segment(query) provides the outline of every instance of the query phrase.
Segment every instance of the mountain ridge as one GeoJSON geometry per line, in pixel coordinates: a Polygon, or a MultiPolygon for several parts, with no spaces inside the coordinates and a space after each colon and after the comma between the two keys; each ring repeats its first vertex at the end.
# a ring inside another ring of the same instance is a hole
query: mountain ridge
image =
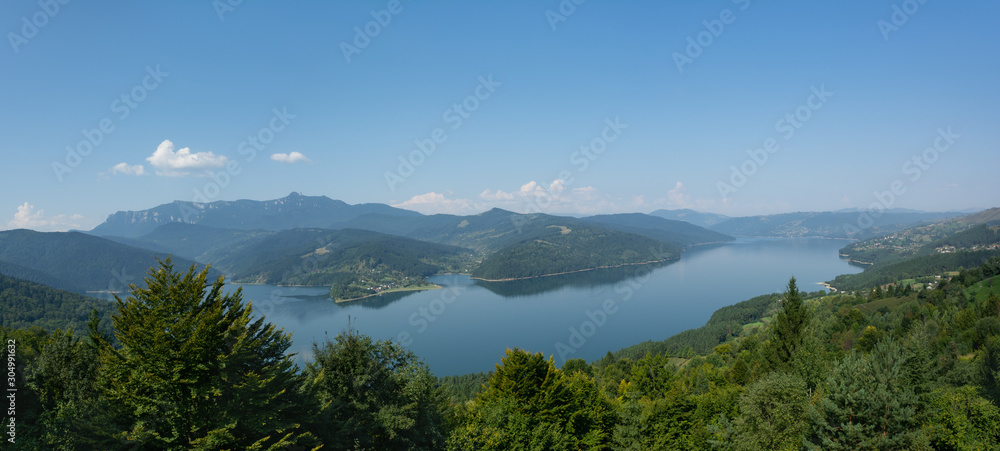
{"type": "Polygon", "coordinates": [[[204,203],[177,200],[148,209],[136,211],[119,211],[110,215],[104,222],[87,233],[100,236],[118,236],[132,238],[146,234],[165,224],[179,222],[231,229],[252,229],[277,230],[301,227],[323,227],[336,222],[342,222],[367,213],[378,213],[400,216],[423,216],[419,213],[376,203],[351,204],[324,196],[306,196],[293,192],[284,198],[261,201],[245,199],[204,203]]]}

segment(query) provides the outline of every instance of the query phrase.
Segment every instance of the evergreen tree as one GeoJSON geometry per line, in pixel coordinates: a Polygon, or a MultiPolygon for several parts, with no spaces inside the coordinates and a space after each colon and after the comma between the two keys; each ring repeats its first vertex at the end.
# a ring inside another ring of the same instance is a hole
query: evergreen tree
{"type": "Polygon", "coordinates": [[[122,444],[155,449],[275,449],[299,443],[310,443],[311,436],[299,429],[297,419],[304,403],[296,395],[300,382],[287,351],[291,337],[260,318],[253,319],[251,306],[243,303],[241,289],[223,295],[224,280],[221,276],[210,286],[207,281],[208,268],[196,274],[194,265],[184,274],[175,271],[169,257],[148,273],[145,289],[133,284],[126,299],[116,297],[118,311],[112,318],[117,347],[99,335],[92,338],[99,344],[99,361],[102,367],[99,382],[109,400],[129,420],[125,430],[117,435],[122,444]]]}
{"type": "Polygon", "coordinates": [[[593,379],[579,370],[568,376],[554,366],[553,359],[545,360],[541,353],[532,354],[518,349],[508,349],[465,418],[465,422],[449,440],[449,449],[521,449],[525,450],[568,449],[606,449],[610,441],[614,418],[611,405],[598,390],[593,379]]]}
{"type": "Polygon", "coordinates": [[[773,328],[773,335],[768,361],[772,369],[787,370],[791,368],[791,362],[797,348],[802,343],[804,330],[809,321],[808,314],[803,303],[802,294],[797,287],[796,280],[793,276],[789,281],[782,303],[782,309],[777,316],[773,328]]]}
{"type": "Polygon", "coordinates": [[[878,449],[906,450],[919,448],[926,444],[916,417],[919,400],[908,380],[904,365],[905,355],[901,347],[891,340],[882,340],[867,356],[854,351],[837,365],[827,382],[826,394],[818,409],[813,412],[813,435],[808,443],[815,449],[833,450],[878,449]]]}
{"type": "Polygon", "coordinates": [[[733,424],[732,449],[743,450],[776,450],[799,449],[804,434],[807,428],[806,418],[809,402],[805,383],[797,376],[785,373],[774,372],[749,385],[739,400],[739,416],[733,424]]]}
{"type": "Polygon", "coordinates": [[[994,403],[1000,404],[1000,336],[993,336],[986,339],[977,361],[978,378],[980,383],[988,397],[992,399],[994,403]]]}
{"type": "Polygon", "coordinates": [[[553,421],[564,418],[569,398],[569,392],[564,382],[563,374],[554,365],[552,359],[546,361],[540,352],[532,354],[515,348],[507,350],[506,354],[497,365],[484,390],[477,398],[479,402],[488,403],[501,398],[512,398],[520,404],[520,409],[527,414],[541,419],[553,421]]]}
{"type": "Polygon", "coordinates": [[[390,341],[374,341],[369,337],[358,333],[350,326],[332,341],[313,346],[314,361],[305,368],[306,391],[317,399],[321,407],[313,428],[329,449],[438,449],[444,445],[446,403],[444,392],[436,387],[437,380],[430,372],[427,366],[410,351],[390,341]]]}

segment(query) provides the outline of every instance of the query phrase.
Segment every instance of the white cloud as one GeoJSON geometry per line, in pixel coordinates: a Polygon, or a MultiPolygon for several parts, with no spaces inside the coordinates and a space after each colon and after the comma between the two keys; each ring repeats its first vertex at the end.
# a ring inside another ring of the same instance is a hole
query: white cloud
{"type": "Polygon", "coordinates": [[[117,174],[134,175],[138,176],[146,174],[144,166],[140,164],[134,165],[130,165],[124,162],[116,164],[107,171],[113,175],[117,174]]]}
{"type": "Polygon", "coordinates": [[[667,204],[671,207],[681,209],[691,207],[690,196],[685,192],[685,188],[682,182],[678,181],[673,189],[667,192],[667,204]]]}
{"type": "Polygon", "coordinates": [[[485,189],[474,199],[448,197],[451,193],[442,194],[434,192],[418,195],[406,201],[392,206],[414,210],[427,214],[439,213],[460,214],[470,214],[479,213],[495,207],[521,213],[580,214],[594,214],[632,211],[637,198],[620,199],[601,193],[596,187],[588,186],[575,188],[568,186],[564,180],[557,179],[546,185],[534,181],[530,181],[511,191],[485,189]]]}
{"type": "Polygon", "coordinates": [[[536,212],[559,214],[593,214],[618,212],[632,204],[635,199],[621,200],[602,193],[596,188],[592,186],[578,187],[569,187],[563,179],[555,179],[546,186],[535,181],[531,181],[522,185],[517,191],[508,192],[501,190],[492,191],[486,190],[479,195],[484,210],[495,207],[523,213],[536,212]]]}
{"type": "Polygon", "coordinates": [[[273,160],[284,163],[295,163],[300,161],[304,162],[311,163],[311,160],[303,155],[301,152],[294,151],[287,154],[283,153],[278,153],[272,154],[270,158],[273,160]]]}
{"type": "Polygon", "coordinates": [[[160,144],[152,155],[145,160],[157,169],[156,173],[160,175],[173,176],[184,176],[191,170],[204,170],[215,167],[223,167],[228,161],[227,157],[209,152],[192,153],[189,148],[185,147],[175,152],[173,143],[169,140],[165,140],[160,144]]]}
{"type": "Polygon", "coordinates": [[[748,215],[753,208],[772,212],[781,205],[762,201],[752,205],[737,205],[730,199],[695,198],[687,192],[687,187],[681,182],[675,182],[674,187],[663,196],[650,201],[642,195],[619,196],[605,193],[593,186],[574,187],[563,180],[557,179],[548,184],[530,181],[511,191],[486,189],[474,198],[454,198],[451,193],[431,192],[415,196],[404,202],[392,205],[429,214],[439,213],[460,214],[473,214],[496,208],[523,213],[571,214],[588,215],[638,212],[659,208],[681,209],[690,208],[701,211],[729,214],[743,213],[748,215]]]}
{"type": "Polygon", "coordinates": [[[463,215],[479,213],[477,204],[467,199],[449,199],[446,194],[433,192],[423,194],[414,196],[411,199],[391,206],[411,210],[426,214],[433,214],[442,213],[463,215]]]}
{"type": "Polygon", "coordinates": [[[86,218],[81,215],[76,214],[72,215],[66,215],[44,216],[44,210],[38,209],[37,211],[34,206],[26,202],[18,207],[13,219],[7,222],[7,228],[12,229],[26,228],[41,231],[65,231],[71,229],[83,229],[86,218]]]}

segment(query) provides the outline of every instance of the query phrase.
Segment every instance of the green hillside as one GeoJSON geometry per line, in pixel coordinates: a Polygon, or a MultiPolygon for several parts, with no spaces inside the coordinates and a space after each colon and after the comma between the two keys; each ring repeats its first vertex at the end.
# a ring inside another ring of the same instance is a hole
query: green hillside
{"type": "Polygon", "coordinates": [[[990,209],[982,212],[932,224],[914,227],[871,239],[852,243],[841,250],[841,255],[854,261],[864,262],[869,265],[862,273],[837,276],[830,284],[842,290],[870,290],[874,287],[906,280],[910,282],[933,282],[934,276],[942,274],[950,268],[966,268],[975,267],[994,256],[1000,255],[1000,222],[997,218],[1000,209],[990,209]]]}
{"type": "MultiPolygon", "coordinates": [[[[129,246],[99,237],[77,232],[42,232],[20,229],[0,232],[0,261],[12,264],[4,267],[14,269],[19,277],[42,281],[56,288],[79,292],[90,291],[119,291],[124,289],[128,283],[140,282],[150,267],[156,265],[156,258],[165,259],[169,254],[129,246]]],[[[192,266],[193,261],[180,258],[173,258],[178,267],[192,266]]],[[[219,272],[212,270],[212,277],[218,276],[219,272]]]]}
{"type": "Polygon", "coordinates": [[[862,273],[838,275],[830,284],[839,290],[870,290],[874,287],[909,279],[920,280],[933,280],[934,276],[942,274],[947,271],[976,267],[993,257],[1000,256],[1000,250],[981,250],[950,253],[936,253],[880,264],[867,268],[862,273]]]}
{"type": "Polygon", "coordinates": [[[571,227],[552,225],[544,232],[511,245],[488,257],[472,273],[472,277],[489,280],[517,279],[607,267],[655,262],[679,258],[681,250],[679,246],[634,234],[584,226],[571,227]]]}
{"type": "Polygon", "coordinates": [[[234,277],[235,281],[293,285],[331,286],[334,299],[346,299],[368,295],[391,288],[395,289],[425,287],[425,277],[444,271],[467,271],[472,263],[473,254],[471,250],[361,230],[294,229],[273,233],[218,260],[218,264],[234,277]]]}
{"type": "Polygon", "coordinates": [[[959,246],[959,250],[982,250],[973,246],[978,245],[994,244],[1000,241],[995,228],[1000,222],[1000,208],[994,208],[983,212],[905,229],[884,235],[849,244],[840,251],[843,256],[857,262],[869,264],[889,263],[913,256],[930,254],[943,245],[959,246]]]}
{"type": "Polygon", "coordinates": [[[21,328],[38,327],[50,331],[58,329],[66,330],[72,327],[76,332],[85,332],[88,318],[92,311],[97,309],[103,320],[103,326],[107,326],[107,317],[115,303],[83,296],[79,294],[0,274],[0,326],[8,328],[21,328]]]}
{"type": "Polygon", "coordinates": [[[733,240],[732,237],[681,221],[670,220],[659,217],[636,213],[630,214],[601,215],[582,218],[573,218],[543,214],[521,214],[499,209],[493,209],[480,214],[467,216],[435,215],[410,218],[402,218],[385,215],[365,215],[336,226],[370,230],[433,242],[466,247],[485,254],[490,254],[526,238],[546,233],[549,226],[560,225],[572,228],[597,227],[636,234],[682,246],[712,242],[733,240]]]}
{"type": "Polygon", "coordinates": [[[108,239],[133,246],[145,248],[161,252],[169,252],[175,255],[205,263],[211,263],[220,258],[256,241],[275,233],[274,231],[229,229],[177,222],[163,224],[145,235],[134,238],[107,236],[108,239]]]}
{"type": "Polygon", "coordinates": [[[667,219],[660,217],[637,213],[621,214],[600,215],[581,218],[582,221],[610,228],[615,230],[637,234],[658,240],[672,243],[682,246],[735,240],[734,237],[700,227],[683,221],[667,219]]]}

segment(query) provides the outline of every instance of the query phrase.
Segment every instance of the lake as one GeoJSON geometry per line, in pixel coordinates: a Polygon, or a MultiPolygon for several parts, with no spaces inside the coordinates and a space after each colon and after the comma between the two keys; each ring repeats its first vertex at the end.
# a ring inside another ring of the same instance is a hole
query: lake
{"type": "Polygon", "coordinates": [[[440,376],[492,370],[507,348],[515,347],[554,356],[558,366],[569,358],[597,359],[612,351],[648,340],[662,340],[681,331],[702,326],[716,309],[759,295],[783,291],[790,276],[796,276],[800,290],[813,291],[824,289],[817,283],[833,279],[837,275],[862,271],[839,258],[838,252],[848,241],[820,239],[742,239],[737,242],[691,247],[679,261],[664,266],[595,271],[506,283],[482,283],[460,275],[441,275],[430,279],[444,289],[382,295],[355,302],[336,304],[329,298],[327,288],[281,287],[270,285],[242,285],[245,299],[253,300],[256,312],[293,335],[293,347],[300,364],[311,356],[312,342],[335,337],[351,320],[356,330],[378,339],[393,339],[405,344],[440,376]]]}

